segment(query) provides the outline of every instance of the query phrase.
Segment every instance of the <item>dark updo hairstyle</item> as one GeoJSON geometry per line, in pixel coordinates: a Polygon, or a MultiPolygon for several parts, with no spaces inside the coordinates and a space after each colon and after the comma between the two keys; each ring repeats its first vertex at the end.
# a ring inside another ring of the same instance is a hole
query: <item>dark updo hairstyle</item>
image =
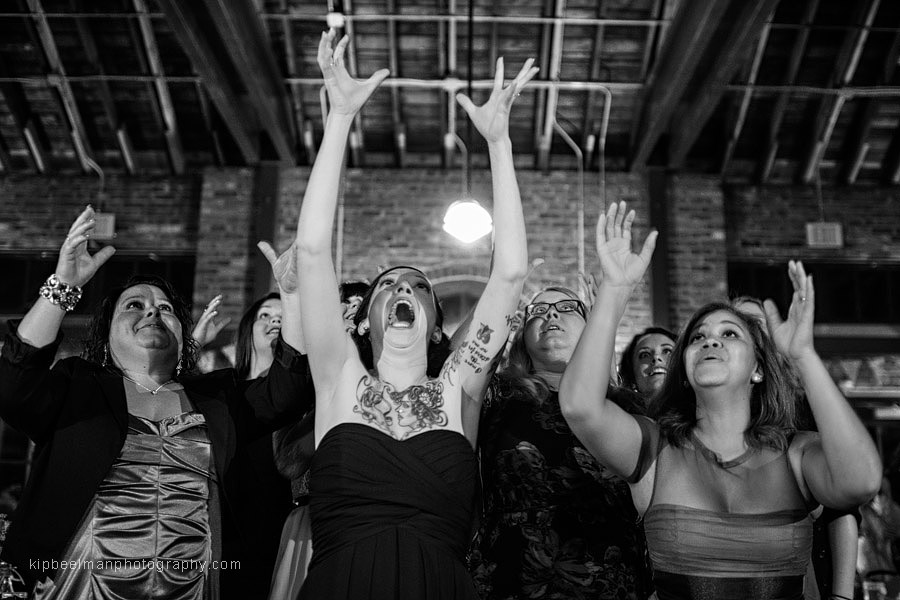
{"type": "Polygon", "coordinates": [[[243,314],[239,323],[236,334],[235,351],[235,366],[236,376],[238,380],[245,380],[249,376],[251,367],[253,351],[252,329],[255,321],[257,313],[264,302],[273,299],[280,299],[280,293],[272,292],[255,301],[243,314]]]}
{"type": "MultiPolygon", "coordinates": [[[[361,360],[366,369],[374,369],[374,362],[373,353],[368,331],[364,334],[360,335],[358,331],[359,324],[366,318],[372,297],[379,283],[388,273],[400,269],[411,269],[427,277],[422,271],[417,268],[401,265],[386,270],[379,274],[368,287],[353,318],[354,328],[350,335],[357,346],[361,360]]],[[[434,343],[429,336],[426,374],[430,377],[437,377],[444,363],[451,352],[450,338],[442,330],[442,336],[440,342],[434,343]]],[[[438,328],[442,328],[444,318],[442,309],[438,298],[432,288],[432,295],[436,309],[436,319],[435,324],[438,328]]]]}
{"type": "Polygon", "coordinates": [[[624,350],[621,357],[619,367],[619,375],[622,386],[637,390],[637,383],[635,373],[635,362],[634,353],[640,340],[649,335],[658,334],[662,335],[670,339],[674,343],[676,340],[676,335],[667,329],[660,327],[648,327],[634,336],[624,350]]]}
{"type": "Polygon", "coordinates": [[[753,385],[750,402],[750,421],[744,433],[745,442],[752,448],[769,447],[784,451],[796,427],[796,405],[789,366],[755,318],[737,310],[729,303],[715,302],[701,307],[692,317],[680,334],[670,357],[668,373],[661,389],[656,393],[650,416],[655,415],[662,433],[672,445],[681,446],[691,438],[693,430],[697,423],[696,395],[687,378],[684,355],[694,331],[702,320],[713,312],[722,311],[728,312],[745,325],[752,340],[756,360],[763,377],[762,381],[753,385]]]}
{"type": "Polygon", "coordinates": [[[87,336],[83,342],[84,350],[82,355],[85,359],[104,366],[116,372],[120,371],[109,359],[108,345],[112,319],[118,300],[127,289],[144,284],[157,287],[162,291],[172,305],[174,314],[181,325],[182,347],[180,361],[181,373],[190,373],[196,365],[199,346],[192,336],[193,322],[190,305],[185,301],[170,282],[160,276],[139,274],[133,276],[122,285],[114,288],[107,293],[95,308],[88,327],[87,336]]]}
{"type": "Polygon", "coordinates": [[[355,280],[351,281],[346,281],[340,284],[339,288],[340,292],[340,299],[342,303],[346,302],[351,298],[355,296],[363,297],[369,289],[369,283],[365,280],[355,280]]]}

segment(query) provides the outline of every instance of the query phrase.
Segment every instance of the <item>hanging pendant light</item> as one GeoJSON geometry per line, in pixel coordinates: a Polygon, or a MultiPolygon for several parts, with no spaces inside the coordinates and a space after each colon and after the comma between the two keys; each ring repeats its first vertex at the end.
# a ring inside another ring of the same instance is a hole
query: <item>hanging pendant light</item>
{"type": "Polygon", "coordinates": [[[454,201],[445,214],[443,222],[443,230],[464,243],[471,243],[492,232],[492,219],[489,213],[477,200],[470,198],[454,201]]]}

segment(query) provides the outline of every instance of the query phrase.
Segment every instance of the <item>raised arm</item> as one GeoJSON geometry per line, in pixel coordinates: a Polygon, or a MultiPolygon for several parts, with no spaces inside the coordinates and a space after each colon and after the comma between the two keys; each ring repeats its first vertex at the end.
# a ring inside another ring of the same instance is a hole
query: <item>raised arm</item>
{"type": "Polygon", "coordinates": [[[629,476],[637,464],[642,441],[639,426],[635,418],[607,399],[606,394],[613,362],[616,331],[635,286],[640,282],[650,262],[657,235],[655,231],[648,235],[639,254],[632,252],[631,230],[635,215],[634,211],[626,212],[626,202],[611,204],[607,212],[598,218],[596,244],[602,272],[601,282],[587,323],[560,383],[559,397],[562,414],[578,438],[597,459],[621,477],[629,476]]]}
{"type": "Polygon", "coordinates": [[[493,89],[485,105],[477,106],[464,94],[457,95],[457,100],[487,143],[490,157],[493,191],[494,248],[490,276],[461,343],[449,360],[444,376],[460,376],[465,398],[463,409],[463,429],[471,441],[475,439],[482,395],[491,372],[490,363],[504,348],[528,270],[527,250],[524,221],[519,190],[514,170],[512,149],[509,134],[509,115],[511,107],[523,87],[534,77],[538,69],[532,66],[533,58],[526,61],[513,81],[504,88],[504,61],[500,57],[497,61],[493,89]]]}
{"type": "MultiPolygon", "coordinates": [[[[311,369],[317,388],[323,390],[332,388],[352,346],[352,342],[345,331],[332,255],[332,236],[344,154],[351,124],[356,114],[389,72],[382,69],[365,81],[351,78],[344,65],[344,53],[350,39],[345,36],[332,51],[335,30],[322,34],[318,51],[318,63],[322,72],[330,106],[326,120],[323,139],[309,178],[299,216],[296,236],[298,271],[300,275],[300,294],[301,316],[311,369]]],[[[326,401],[326,394],[318,394],[317,401],[326,401]]]]}
{"type": "Polygon", "coordinates": [[[843,508],[862,504],[876,494],[881,482],[882,466],[878,452],[866,429],[833,381],[813,346],[813,331],[815,295],[812,276],[807,276],[801,262],[790,261],[788,271],[794,291],[787,318],[783,321],[774,302],[766,300],[764,304],[768,328],[775,345],[792,363],[799,376],[810,404],[820,436],[804,449],[801,462],[803,475],[810,490],[817,500],[828,506],[843,508]]]}
{"type": "MultiPolygon", "coordinates": [[[[115,250],[111,245],[105,247],[92,256],[87,250],[88,242],[95,226],[94,211],[91,206],[87,206],[73,223],[60,249],[55,275],[57,282],[56,289],[50,294],[52,299],[57,300],[60,292],[85,285],[102,265],[114,254],[115,250]]],[[[35,347],[45,347],[56,339],[66,311],[60,303],[41,296],[26,314],[19,325],[17,332],[20,339],[35,347]]]]}

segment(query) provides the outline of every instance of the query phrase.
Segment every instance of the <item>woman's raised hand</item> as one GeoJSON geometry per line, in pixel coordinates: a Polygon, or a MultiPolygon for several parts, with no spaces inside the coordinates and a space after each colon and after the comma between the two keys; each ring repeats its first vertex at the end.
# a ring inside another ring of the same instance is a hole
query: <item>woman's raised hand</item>
{"type": "Polygon", "coordinates": [[[94,211],[91,206],[87,206],[72,224],[61,247],[55,273],[61,282],[73,286],[83,286],[91,279],[96,272],[115,252],[115,248],[111,246],[104,247],[92,256],[88,251],[88,242],[95,226],[94,211]]]}
{"type": "Polygon", "coordinates": [[[485,104],[477,107],[466,94],[457,94],[456,98],[461,107],[466,111],[475,127],[488,143],[499,141],[508,137],[509,113],[513,102],[527,83],[532,79],[539,69],[532,66],[535,59],[528,59],[523,65],[515,79],[507,86],[503,88],[504,78],[504,66],[503,57],[497,59],[493,88],[490,96],[485,104]]]}
{"type": "Polygon", "coordinates": [[[770,334],[778,350],[790,358],[795,360],[803,357],[806,353],[814,352],[813,337],[814,309],[815,294],[811,275],[806,274],[801,261],[789,261],[788,272],[793,288],[792,300],[788,312],[787,319],[783,320],[774,302],[768,298],[764,303],[767,323],[770,334]]]}
{"type": "Polygon", "coordinates": [[[627,211],[627,204],[623,201],[618,203],[613,202],[605,213],[601,213],[597,223],[596,244],[602,272],[602,286],[607,287],[634,287],[642,278],[650,262],[655,246],[658,232],[654,230],[647,235],[640,253],[632,253],[632,227],[635,217],[635,210],[627,211]]]}
{"type": "Polygon", "coordinates": [[[354,116],[362,107],[374,91],[390,73],[388,69],[379,70],[367,79],[354,79],[348,72],[344,63],[344,56],[349,40],[349,36],[344,36],[336,46],[332,48],[337,31],[330,29],[327,33],[323,31],[318,50],[318,63],[323,75],[325,86],[327,90],[331,111],[336,114],[354,116]]]}
{"type": "Polygon", "coordinates": [[[292,243],[290,247],[279,256],[268,242],[260,241],[257,246],[267,259],[271,266],[273,276],[282,294],[296,294],[299,288],[297,270],[297,253],[296,244],[292,243]]]}
{"type": "Polygon", "coordinates": [[[206,346],[214,341],[220,332],[231,322],[231,318],[216,320],[218,313],[217,309],[222,299],[222,295],[216,295],[208,304],[198,320],[192,332],[192,336],[198,343],[201,348],[206,346]]]}

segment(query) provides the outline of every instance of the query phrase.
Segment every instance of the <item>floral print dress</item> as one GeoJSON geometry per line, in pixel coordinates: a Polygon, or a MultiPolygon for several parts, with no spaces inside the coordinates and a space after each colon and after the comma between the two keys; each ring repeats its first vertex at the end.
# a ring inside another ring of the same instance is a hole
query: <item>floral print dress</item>
{"type": "Polygon", "coordinates": [[[471,557],[471,569],[480,595],[486,599],[631,599],[647,597],[649,577],[642,534],[627,484],[600,465],[577,440],[562,416],[556,391],[540,404],[513,397],[499,399],[493,388],[486,399],[480,438],[485,512],[471,557]]]}

